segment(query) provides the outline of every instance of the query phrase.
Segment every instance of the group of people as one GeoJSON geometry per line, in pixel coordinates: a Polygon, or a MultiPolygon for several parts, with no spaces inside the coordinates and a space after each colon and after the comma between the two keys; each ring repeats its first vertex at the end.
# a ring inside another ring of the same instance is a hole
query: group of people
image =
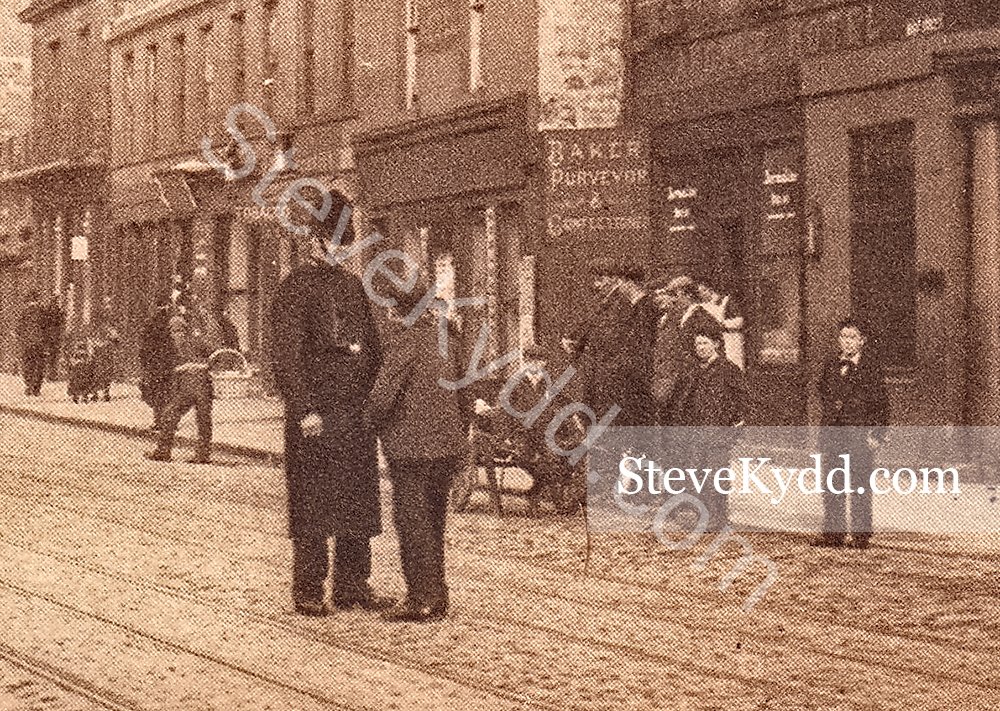
{"type": "Polygon", "coordinates": [[[64,355],[67,394],[74,403],[100,399],[111,400],[111,384],[120,380],[118,351],[120,336],[113,319],[110,298],[105,298],[93,315],[66,331],[66,317],[57,298],[53,296],[41,302],[36,292],[28,293],[16,329],[21,352],[22,372],[26,396],[40,396],[42,384],[47,374],[50,380],[57,380],[64,374],[60,357],[64,355]]]}
{"type": "MultiPolygon", "coordinates": [[[[462,376],[455,347],[443,356],[438,346],[438,310],[428,308],[413,324],[402,322],[419,305],[428,288],[420,283],[407,290],[385,283],[378,288],[395,303],[384,318],[377,318],[360,281],[336,262],[338,246],[348,248],[354,241],[353,226],[336,236],[333,218],[326,222],[310,219],[311,259],[294,269],[280,285],[272,306],[273,368],[276,385],[285,402],[285,463],[293,557],[292,595],[297,613],[322,616],[334,609],[380,610],[385,620],[422,622],[443,618],[449,605],[444,566],[444,535],[446,508],[452,481],[467,456],[469,409],[460,392],[439,386],[439,378],[456,381],[462,376]],[[371,539],[382,531],[376,439],[380,439],[392,482],[394,519],[407,595],[401,602],[376,594],[368,582],[371,572],[371,539]],[[334,537],[332,608],[325,600],[324,585],[328,572],[328,538],[334,537]]],[[[347,201],[335,192],[331,215],[338,216],[347,201]]]]}
{"type": "MultiPolygon", "coordinates": [[[[749,395],[744,375],[743,322],[728,298],[709,282],[698,283],[687,276],[664,278],[644,284],[638,271],[597,268],[592,281],[600,302],[592,317],[562,341],[565,349],[574,356],[583,375],[585,401],[599,417],[614,406],[622,410],[613,422],[619,426],[656,426],[698,428],[670,433],[670,445],[682,463],[715,469],[728,466],[736,430],[748,420],[749,395]]],[[[870,325],[849,317],[837,325],[837,341],[816,385],[823,431],[819,446],[831,462],[848,453],[855,471],[871,471],[874,453],[884,440],[889,420],[889,403],[881,367],[867,347],[870,325]]],[[[823,533],[814,543],[839,548],[849,541],[855,548],[868,548],[872,530],[872,491],[863,489],[844,493],[843,475],[823,491],[823,533]]],[[[719,531],[728,524],[728,498],[711,486],[698,494],[708,513],[707,531],[719,531]]]]}
{"type": "MultiPolygon", "coordinates": [[[[574,357],[583,378],[584,401],[599,417],[613,407],[621,408],[613,423],[617,426],[739,427],[747,417],[748,398],[743,369],[742,317],[738,316],[729,298],[707,281],[699,283],[687,276],[663,278],[643,284],[639,271],[597,266],[592,283],[599,300],[594,314],[563,340],[563,347],[574,357]]],[[[709,514],[708,530],[721,530],[728,522],[727,498],[714,492],[705,492],[702,497],[709,514]]],[[[680,453],[701,460],[705,466],[715,463],[706,460],[728,456],[728,442],[717,441],[710,452],[704,451],[704,441],[690,444],[700,450],[680,453]]]]}

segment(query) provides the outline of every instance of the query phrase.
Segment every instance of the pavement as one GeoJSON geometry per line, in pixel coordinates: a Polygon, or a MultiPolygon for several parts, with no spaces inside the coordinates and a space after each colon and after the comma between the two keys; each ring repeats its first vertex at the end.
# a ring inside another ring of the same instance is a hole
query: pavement
{"type": "MultiPolygon", "coordinates": [[[[879,495],[875,503],[874,526],[877,531],[928,534],[950,539],[959,549],[968,549],[970,536],[992,549],[1000,538],[1000,501],[995,476],[985,480],[965,476],[964,469],[960,495],[879,495]]],[[[151,421],[151,409],[140,399],[138,387],[128,384],[115,384],[110,402],[75,404],[67,398],[65,382],[45,382],[40,397],[26,397],[20,377],[0,374],[0,411],[59,424],[68,424],[112,432],[147,437],[151,421]]],[[[279,399],[271,397],[216,399],[213,406],[214,452],[251,457],[273,464],[280,462],[283,450],[283,406],[279,399]]],[[[772,531],[807,533],[822,529],[822,502],[818,496],[803,494],[792,488],[777,507],[772,503],[770,494],[730,495],[730,516],[739,530],[772,531]]],[[[618,513],[610,519],[592,515],[590,521],[595,531],[628,531],[649,530],[648,524],[618,513]]],[[[190,446],[196,443],[194,415],[192,411],[183,418],[176,444],[190,446]]],[[[507,485],[518,490],[530,486],[530,481],[515,470],[507,473],[507,485]]]]}
{"type": "MultiPolygon", "coordinates": [[[[151,409],[141,400],[138,386],[118,383],[112,386],[111,402],[74,403],[68,399],[66,382],[45,382],[40,397],[30,397],[24,394],[23,380],[16,376],[3,373],[0,377],[0,412],[30,417],[54,423],[75,425],[124,434],[147,436],[152,422],[151,409]]],[[[220,452],[265,459],[279,459],[283,450],[283,406],[279,399],[271,397],[216,399],[213,406],[213,447],[220,452]]],[[[178,434],[177,445],[192,445],[197,440],[194,415],[192,411],[183,418],[178,434]]]]}

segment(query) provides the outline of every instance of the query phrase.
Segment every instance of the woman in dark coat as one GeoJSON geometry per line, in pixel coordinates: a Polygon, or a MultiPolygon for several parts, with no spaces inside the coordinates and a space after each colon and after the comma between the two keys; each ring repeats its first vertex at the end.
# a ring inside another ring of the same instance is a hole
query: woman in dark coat
{"type": "Polygon", "coordinates": [[[444,567],[444,532],[448,495],[453,479],[468,456],[467,421],[459,391],[444,387],[441,381],[455,382],[461,378],[452,347],[447,350],[452,357],[444,357],[439,348],[436,310],[427,310],[410,326],[405,326],[401,320],[416,307],[427,289],[417,286],[406,294],[396,292],[395,324],[384,362],[366,408],[366,416],[377,429],[388,461],[393,487],[394,522],[399,536],[402,567],[407,589],[406,602],[382,615],[389,621],[430,621],[443,617],[449,604],[444,567]]]}
{"type": "MultiPolygon", "coordinates": [[[[360,280],[327,258],[325,233],[340,217],[337,203],[325,222],[314,228],[311,260],[291,272],[277,289],[271,316],[274,377],[285,404],[285,463],[288,497],[289,533],[294,545],[293,595],[298,613],[319,616],[329,611],[323,603],[323,584],[327,574],[327,538],[335,536],[334,605],[338,608],[380,609],[392,604],[374,595],[367,582],[371,571],[370,539],[381,532],[380,497],[375,434],[363,419],[362,410],[382,360],[381,347],[369,305],[360,280]]],[[[347,246],[354,237],[350,228],[340,241],[347,246]]]]}
{"type": "MultiPolygon", "coordinates": [[[[723,333],[717,326],[704,325],[694,330],[693,345],[697,360],[677,383],[672,401],[672,424],[684,428],[675,435],[675,448],[684,450],[685,466],[700,469],[709,468],[713,471],[728,466],[730,454],[736,438],[734,428],[743,425],[746,415],[748,395],[743,372],[723,356],[723,333]]],[[[703,488],[702,501],[707,511],[707,531],[721,531],[728,523],[728,496],[717,489],[713,479],[703,488]]]]}

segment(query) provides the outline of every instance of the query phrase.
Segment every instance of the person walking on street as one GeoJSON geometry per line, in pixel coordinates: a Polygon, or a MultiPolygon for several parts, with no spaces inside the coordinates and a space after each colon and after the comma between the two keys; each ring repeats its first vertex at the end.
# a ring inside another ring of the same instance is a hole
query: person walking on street
{"type": "MultiPolygon", "coordinates": [[[[881,367],[866,349],[868,330],[858,321],[847,317],[838,326],[838,353],[825,362],[818,385],[818,392],[821,409],[821,432],[820,447],[827,470],[841,467],[843,454],[849,456],[850,471],[867,473],[873,470],[874,453],[885,438],[889,422],[889,403],[881,367]]],[[[858,548],[868,548],[873,529],[872,492],[865,486],[857,487],[845,494],[846,478],[841,470],[834,473],[823,494],[824,514],[823,533],[814,543],[819,546],[839,547],[844,545],[847,532],[851,532],[851,543],[858,548]]]]}
{"type": "Polygon", "coordinates": [[[139,359],[141,373],[140,390],[142,399],[151,407],[153,414],[153,431],[158,434],[162,428],[162,417],[169,395],[173,379],[173,368],[177,356],[170,334],[169,322],[172,315],[173,305],[168,291],[158,296],[153,310],[144,323],[140,334],[139,359]]]}
{"type": "Polygon", "coordinates": [[[353,244],[354,231],[349,221],[341,236],[336,227],[342,211],[352,209],[343,195],[333,192],[332,208],[324,221],[309,219],[311,259],[294,269],[279,285],[272,307],[272,361],[276,386],[285,404],[285,469],[288,498],[288,525],[293,547],[293,573],[292,594],[297,613],[322,616],[330,611],[324,601],[324,582],[328,573],[328,537],[335,537],[333,603],[336,608],[386,609],[395,602],[376,596],[368,582],[371,572],[371,538],[381,533],[379,475],[374,430],[364,422],[363,409],[382,362],[382,350],[369,303],[360,280],[337,262],[338,247],[353,244]]]}
{"type": "Polygon", "coordinates": [[[469,422],[458,392],[442,386],[440,380],[456,382],[462,377],[452,347],[448,358],[441,355],[438,340],[438,313],[433,309],[426,310],[412,325],[405,326],[402,320],[417,307],[428,288],[418,285],[406,293],[396,289],[393,314],[395,328],[365,410],[366,418],[377,430],[389,467],[392,482],[394,523],[399,537],[401,562],[407,590],[405,601],[382,614],[385,620],[423,622],[443,618],[448,606],[448,591],[445,578],[444,534],[448,497],[452,482],[468,455],[467,428],[469,422]]]}
{"type": "Polygon", "coordinates": [[[18,321],[17,332],[22,358],[22,374],[25,386],[25,394],[31,396],[39,396],[45,370],[47,351],[47,343],[44,317],[37,293],[29,292],[26,296],[26,302],[22,310],[18,321]]]}
{"type": "Polygon", "coordinates": [[[175,355],[172,384],[162,416],[156,450],[148,455],[149,459],[156,461],[170,461],[175,434],[181,418],[191,409],[195,409],[198,437],[198,443],[195,454],[189,463],[208,464],[211,460],[213,389],[209,367],[209,356],[219,346],[218,328],[214,326],[204,308],[195,302],[184,313],[172,316],[169,321],[169,331],[175,355]]]}

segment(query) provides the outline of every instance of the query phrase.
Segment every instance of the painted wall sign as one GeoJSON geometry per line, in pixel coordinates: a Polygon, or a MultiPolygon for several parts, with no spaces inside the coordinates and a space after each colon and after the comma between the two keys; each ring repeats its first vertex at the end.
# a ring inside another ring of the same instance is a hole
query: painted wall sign
{"type": "Polygon", "coordinates": [[[789,254],[795,251],[800,242],[799,238],[804,215],[801,158],[797,146],[790,145],[770,148],[764,152],[760,175],[762,215],[760,244],[762,254],[789,254]]]}
{"type": "Polygon", "coordinates": [[[620,129],[544,131],[545,151],[545,175],[548,237],[554,239],[626,236],[630,240],[636,238],[636,233],[647,234],[649,229],[649,141],[645,135],[620,129]]]}

